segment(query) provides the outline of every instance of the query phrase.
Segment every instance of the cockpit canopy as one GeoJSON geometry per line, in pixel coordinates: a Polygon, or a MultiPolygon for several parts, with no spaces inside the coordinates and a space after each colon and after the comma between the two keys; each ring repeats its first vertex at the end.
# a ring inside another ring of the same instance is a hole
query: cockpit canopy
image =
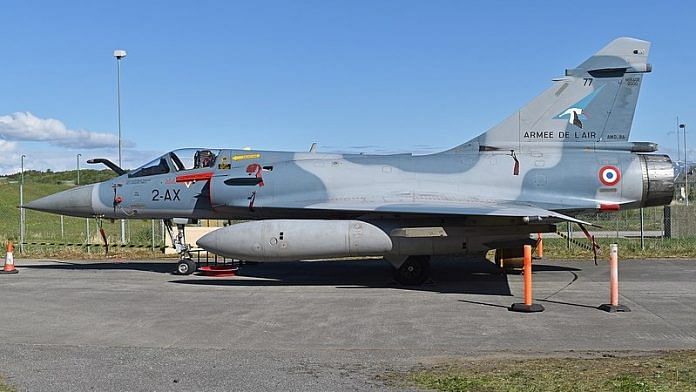
{"type": "Polygon", "coordinates": [[[220,154],[220,150],[216,150],[204,148],[189,148],[187,149],[179,149],[168,153],[134,170],[127,175],[131,178],[148,176],[203,168],[209,168],[214,167],[217,158],[220,154]]]}

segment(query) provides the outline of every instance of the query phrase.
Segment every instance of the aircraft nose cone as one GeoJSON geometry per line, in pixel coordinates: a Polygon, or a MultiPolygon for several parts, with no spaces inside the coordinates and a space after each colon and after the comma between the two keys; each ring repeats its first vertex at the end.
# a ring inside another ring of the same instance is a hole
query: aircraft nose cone
{"type": "Polygon", "coordinates": [[[92,192],[95,185],[85,185],[54,194],[35,200],[23,206],[28,209],[63,215],[82,217],[91,217],[94,213],[92,202],[92,192]]]}

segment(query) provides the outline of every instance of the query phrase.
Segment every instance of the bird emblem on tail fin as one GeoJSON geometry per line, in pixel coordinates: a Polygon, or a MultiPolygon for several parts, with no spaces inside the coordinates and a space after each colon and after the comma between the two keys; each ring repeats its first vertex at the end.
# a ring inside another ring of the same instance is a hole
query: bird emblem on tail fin
{"type": "Polygon", "coordinates": [[[570,108],[565,111],[556,117],[561,118],[564,116],[568,115],[568,122],[582,129],[583,125],[581,118],[584,118],[583,109],[581,108],[570,108]]]}
{"type": "Polygon", "coordinates": [[[567,119],[569,124],[575,125],[579,128],[583,129],[583,121],[587,119],[588,115],[584,112],[586,108],[595,97],[604,87],[604,85],[602,85],[576,103],[572,105],[554,117],[556,119],[567,119]]]}

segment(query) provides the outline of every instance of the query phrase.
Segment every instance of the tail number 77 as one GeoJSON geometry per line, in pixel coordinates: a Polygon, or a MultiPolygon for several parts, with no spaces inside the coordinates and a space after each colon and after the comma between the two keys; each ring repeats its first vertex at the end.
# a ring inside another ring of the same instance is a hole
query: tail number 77
{"type": "Polygon", "coordinates": [[[177,189],[168,189],[163,193],[157,189],[152,189],[152,201],[180,201],[180,194],[179,194],[181,190],[177,189]]]}

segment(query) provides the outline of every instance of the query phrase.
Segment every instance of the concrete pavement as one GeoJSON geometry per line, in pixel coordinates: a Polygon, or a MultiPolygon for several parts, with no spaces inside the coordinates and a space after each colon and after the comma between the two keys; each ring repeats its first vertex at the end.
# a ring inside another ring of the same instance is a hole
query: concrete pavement
{"type": "Polygon", "coordinates": [[[174,263],[158,261],[106,262],[18,260],[19,275],[0,277],[0,373],[21,390],[210,390],[357,390],[390,389],[374,377],[388,370],[398,370],[447,358],[532,355],[572,355],[577,352],[636,351],[696,348],[696,260],[633,260],[620,263],[621,302],[634,311],[623,314],[608,314],[594,308],[608,300],[608,270],[606,262],[538,262],[534,270],[534,300],[547,308],[542,314],[509,313],[505,307],[520,301],[522,276],[492,274],[489,267],[447,260],[433,261],[433,280],[419,288],[402,288],[392,280],[389,266],[381,260],[269,263],[243,266],[238,277],[222,278],[171,275],[174,263]]]}

